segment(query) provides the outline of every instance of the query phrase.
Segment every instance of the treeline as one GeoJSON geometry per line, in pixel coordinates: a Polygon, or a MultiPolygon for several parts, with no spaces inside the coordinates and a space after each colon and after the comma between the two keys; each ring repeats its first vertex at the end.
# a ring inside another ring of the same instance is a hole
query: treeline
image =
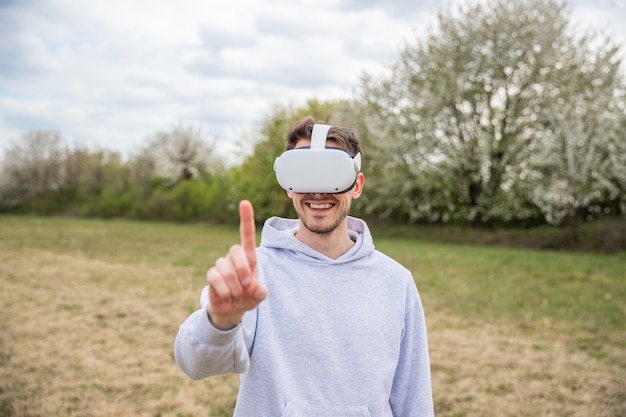
{"type": "Polygon", "coordinates": [[[237,220],[236,205],[241,198],[252,200],[259,221],[272,215],[293,216],[291,202],[276,183],[272,168],[274,159],[282,152],[285,134],[295,121],[306,114],[334,125],[354,127],[364,145],[365,194],[356,202],[353,214],[399,222],[458,222],[484,226],[503,224],[517,226],[572,223],[626,214],[626,85],[619,46],[594,34],[584,33],[571,26],[566,2],[548,0],[495,0],[439,12],[438,24],[426,36],[407,46],[385,76],[364,75],[360,88],[350,100],[322,102],[313,100],[301,107],[276,107],[253,136],[259,139],[241,144],[242,159],[230,167],[220,163],[213,141],[198,127],[180,125],[153,135],[146,146],[127,158],[108,150],[70,149],[57,132],[30,131],[5,152],[0,175],[0,211],[186,221],[228,222],[237,220]]]}
{"type": "MultiPolygon", "coordinates": [[[[241,151],[247,155],[241,162],[229,167],[221,163],[209,138],[198,127],[178,125],[168,132],[160,132],[133,156],[125,157],[116,151],[77,149],[70,148],[58,133],[47,131],[31,131],[5,152],[0,179],[0,211],[6,213],[24,213],[44,215],[65,215],[107,218],[123,218],[188,222],[230,223],[238,221],[237,204],[242,198],[254,202],[258,222],[270,216],[294,216],[291,202],[275,180],[272,161],[283,151],[285,135],[290,126],[303,115],[312,114],[318,119],[331,120],[347,115],[353,107],[349,102],[322,103],[311,101],[302,109],[279,109],[263,124],[261,141],[248,144],[249,148],[241,151]]],[[[414,219],[385,203],[388,193],[407,187],[402,183],[391,185],[392,190],[379,188],[378,182],[384,173],[369,170],[377,165],[371,161],[366,148],[365,153],[366,192],[360,200],[355,201],[353,215],[385,219],[395,222],[434,222],[428,217],[414,219]]],[[[496,217],[480,225],[507,224],[514,227],[547,223],[539,207],[527,202],[524,212],[513,212],[505,217],[496,217]]],[[[584,206],[571,221],[584,221],[623,214],[624,201],[608,199],[594,201],[594,208],[584,206]]],[[[455,217],[449,221],[470,223],[472,219],[455,217]]],[[[442,196],[451,196],[443,187],[440,191],[442,196]]],[[[448,221],[441,216],[437,222],[448,221]]]]}
{"type": "Polygon", "coordinates": [[[215,157],[213,150],[200,129],[193,127],[177,126],[170,132],[158,132],[146,147],[138,151],[135,156],[124,158],[118,152],[106,150],[71,149],[57,132],[35,131],[26,133],[20,142],[6,151],[0,178],[0,208],[3,212],[45,214],[57,214],[109,218],[121,217],[156,220],[225,222],[231,220],[227,210],[228,198],[224,192],[228,182],[228,171],[222,168],[215,157]]]}

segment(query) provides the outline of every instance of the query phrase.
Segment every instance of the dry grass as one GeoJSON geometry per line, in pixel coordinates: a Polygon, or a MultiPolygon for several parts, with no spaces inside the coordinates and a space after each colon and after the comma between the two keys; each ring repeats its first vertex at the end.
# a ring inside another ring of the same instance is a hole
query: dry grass
{"type": "Polygon", "coordinates": [[[152,289],[151,282],[171,281],[171,288],[184,288],[191,268],[157,267],[146,264],[131,265],[35,250],[12,251],[0,248],[0,263],[2,318],[2,337],[4,360],[0,374],[3,416],[37,417],[52,416],[197,416],[220,415],[221,410],[232,408],[238,382],[233,376],[211,379],[199,384],[189,381],[175,366],[172,356],[172,346],[178,323],[189,313],[198,291],[186,290],[168,293],[160,283],[152,289]]]}
{"type": "Polygon", "coordinates": [[[596,359],[568,345],[568,338],[554,334],[538,334],[519,327],[488,323],[479,328],[473,327],[431,313],[430,328],[430,340],[433,377],[437,415],[444,416],[568,416],[611,417],[626,416],[626,379],[623,352],[615,353],[622,356],[621,364],[596,359]]]}
{"type": "MultiPolygon", "coordinates": [[[[194,266],[144,260],[136,262],[75,250],[63,251],[31,244],[14,245],[0,241],[0,417],[27,417],[71,416],[92,417],[125,416],[231,416],[239,380],[232,375],[195,382],[188,380],[174,365],[171,348],[178,324],[196,307],[203,276],[194,266]]],[[[626,417],[626,356],[621,344],[609,344],[604,350],[606,357],[597,357],[579,348],[580,334],[573,336],[556,325],[542,326],[498,317],[485,323],[429,308],[426,302],[430,341],[436,411],[438,416],[565,416],[626,417]]]]}

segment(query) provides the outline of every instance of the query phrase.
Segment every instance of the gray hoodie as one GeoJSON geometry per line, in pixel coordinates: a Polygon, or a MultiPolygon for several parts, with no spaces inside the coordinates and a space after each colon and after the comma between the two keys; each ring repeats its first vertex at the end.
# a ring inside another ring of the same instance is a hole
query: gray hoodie
{"type": "Polygon", "coordinates": [[[422,305],[411,273],[397,262],[376,250],[365,221],[348,217],[349,234],[356,243],[350,251],[334,261],[295,239],[299,221],[273,217],[267,220],[262,233],[261,246],[257,249],[259,281],[268,287],[268,298],[255,309],[246,313],[242,322],[233,330],[221,331],[212,326],[206,313],[207,287],[201,294],[201,309],[191,314],[180,327],[175,344],[175,358],[179,367],[193,379],[226,373],[241,373],[241,382],[234,416],[242,417],[368,417],[429,417],[434,415],[426,327],[422,305]]]}

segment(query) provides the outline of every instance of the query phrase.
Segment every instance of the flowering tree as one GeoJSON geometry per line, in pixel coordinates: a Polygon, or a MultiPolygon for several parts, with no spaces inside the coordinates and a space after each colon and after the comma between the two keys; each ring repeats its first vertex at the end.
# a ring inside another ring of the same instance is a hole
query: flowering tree
{"type": "Polygon", "coordinates": [[[619,133],[624,123],[624,83],[620,73],[619,49],[593,35],[577,36],[570,24],[566,4],[552,0],[494,0],[440,12],[437,26],[424,38],[406,47],[388,77],[365,77],[359,101],[367,124],[366,135],[376,155],[374,185],[378,194],[372,205],[385,205],[388,213],[408,213],[409,220],[442,220],[458,218],[489,225],[494,219],[511,220],[542,216],[548,221],[556,223],[595,202],[608,201],[620,193],[619,179],[626,168],[611,156],[611,148],[624,150],[624,135],[619,133]]]}

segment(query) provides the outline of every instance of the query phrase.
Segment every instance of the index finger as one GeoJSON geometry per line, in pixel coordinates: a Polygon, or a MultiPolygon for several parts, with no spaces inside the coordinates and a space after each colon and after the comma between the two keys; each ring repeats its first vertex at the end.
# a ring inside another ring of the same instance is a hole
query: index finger
{"type": "Polygon", "coordinates": [[[256,237],[254,215],[253,207],[250,201],[244,200],[239,203],[240,225],[240,233],[241,245],[245,252],[249,262],[251,270],[254,271],[256,264],[256,237]]]}

